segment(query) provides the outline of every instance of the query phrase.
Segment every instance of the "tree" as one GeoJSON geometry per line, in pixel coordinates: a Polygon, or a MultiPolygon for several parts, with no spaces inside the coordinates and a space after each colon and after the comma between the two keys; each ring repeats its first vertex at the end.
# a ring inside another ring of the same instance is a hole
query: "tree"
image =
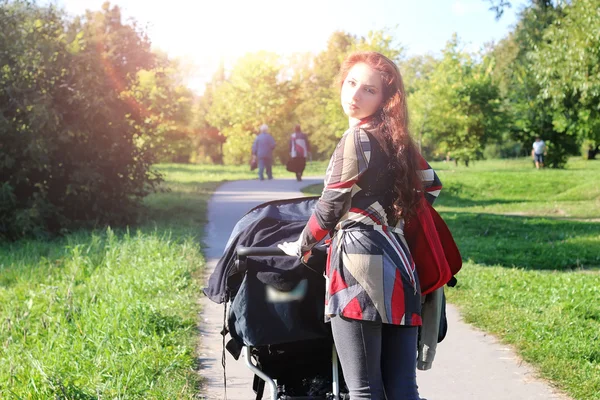
{"type": "Polygon", "coordinates": [[[227,139],[223,147],[223,158],[225,163],[232,164],[248,163],[250,156],[250,149],[254,138],[254,134],[262,123],[267,123],[277,143],[276,155],[284,158],[287,153],[287,123],[290,119],[295,103],[295,88],[290,81],[282,76],[279,56],[273,53],[263,52],[248,54],[237,61],[229,77],[214,91],[212,103],[205,119],[227,139]]]}
{"type": "Polygon", "coordinates": [[[511,138],[522,144],[522,148],[527,152],[536,136],[541,136],[549,145],[549,153],[545,164],[552,167],[562,167],[566,162],[568,155],[577,151],[577,144],[574,136],[566,135],[558,130],[554,123],[554,111],[550,100],[541,95],[541,89],[539,80],[533,64],[533,56],[536,50],[543,45],[545,32],[555,21],[560,21],[562,13],[561,3],[547,0],[533,0],[530,5],[521,11],[518,21],[513,31],[494,48],[491,54],[495,61],[494,80],[500,88],[509,123],[508,131],[511,138]]]}
{"type": "Polygon", "coordinates": [[[366,37],[361,37],[353,43],[352,51],[373,51],[378,52],[389,58],[391,60],[398,65],[400,65],[404,59],[405,48],[400,43],[396,43],[395,39],[388,29],[369,31],[366,37]]]}
{"type": "Polygon", "coordinates": [[[510,2],[505,0],[487,0],[490,4],[490,10],[495,12],[496,14],[496,19],[499,20],[502,16],[504,13],[505,8],[511,8],[512,6],[510,2]]]}
{"type": "Polygon", "coordinates": [[[195,162],[205,162],[209,161],[218,164],[223,164],[223,145],[226,139],[217,128],[211,125],[207,120],[207,116],[214,99],[214,95],[216,91],[225,81],[225,70],[224,63],[222,62],[210,81],[206,86],[204,93],[196,102],[194,106],[194,119],[192,123],[194,134],[194,140],[193,140],[195,152],[193,156],[195,162]]]}
{"type": "MultiPolygon", "coordinates": [[[[512,7],[512,2],[505,0],[484,0],[490,3],[490,10],[496,12],[496,19],[499,20],[503,15],[505,9],[512,7]]],[[[535,7],[543,9],[555,7],[555,3],[561,3],[562,0],[530,0],[531,5],[535,7]]]]}
{"type": "Polygon", "coordinates": [[[428,136],[439,144],[437,148],[438,152],[449,152],[454,159],[463,161],[467,166],[471,160],[481,158],[484,145],[490,139],[498,136],[502,130],[503,124],[500,96],[498,88],[491,80],[491,60],[485,57],[479,62],[471,55],[460,50],[458,38],[454,35],[453,39],[448,42],[444,50],[442,59],[436,66],[423,89],[412,98],[416,113],[420,114],[420,125],[426,128],[428,136]]]}
{"type": "Polygon", "coordinates": [[[122,24],[119,8],[105,4],[100,12],[90,12],[68,24],[64,15],[53,7],[41,7],[25,1],[13,1],[0,4],[0,63],[3,67],[0,76],[0,175],[2,179],[0,190],[0,237],[13,239],[30,234],[43,234],[85,224],[104,223],[118,224],[131,221],[141,198],[148,193],[159,180],[159,176],[151,171],[152,153],[138,142],[138,132],[134,126],[141,119],[140,106],[123,92],[135,81],[138,70],[152,68],[154,61],[147,38],[133,25],[122,24]]]}
{"type": "Polygon", "coordinates": [[[137,78],[130,90],[124,92],[124,96],[134,99],[139,106],[143,119],[135,126],[139,130],[140,140],[151,149],[157,160],[161,162],[176,162],[185,163],[189,162],[193,152],[192,144],[193,140],[193,133],[191,126],[193,115],[194,96],[191,90],[184,85],[178,62],[170,59],[163,53],[155,53],[156,65],[152,70],[140,70],[137,74],[137,78]]]}
{"type": "Polygon", "coordinates": [[[414,56],[405,61],[399,66],[403,77],[408,103],[410,130],[419,147],[422,154],[428,158],[439,157],[441,149],[437,148],[437,142],[432,140],[431,109],[433,103],[430,80],[432,75],[436,68],[439,61],[429,54],[424,56],[414,56]]]}
{"type": "Polygon", "coordinates": [[[544,39],[538,48],[532,53],[533,67],[540,89],[539,98],[543,101],[548,100],[551,108],[552,123],[555,130],[565,136],[574,138],[579,144],[584,143],[596,149],[600,144],[600,83],[600,6],[596,0],[579,0],[564,6],[562,17],[549,26],[544,33],[544,39]]]}

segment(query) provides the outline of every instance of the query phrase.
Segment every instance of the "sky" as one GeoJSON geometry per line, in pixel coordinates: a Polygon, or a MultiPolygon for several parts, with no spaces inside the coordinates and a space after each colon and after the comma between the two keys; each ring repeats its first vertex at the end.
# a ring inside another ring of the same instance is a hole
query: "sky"
{"type": "MultiPolygon", "coordinates": [[[[453,33],[457,33],[467,50],[475,51],[489,41],[498,41],[506,35],[516,20],[516,14],[528,0],[512,0],[513,8],[506,10],[500,21],[495,21],[495,13],[489,10],[489,2],[485,0],[254,0],[171,0],[163,1],[141,0],[115,0],[110,3],[121,8],[125,19],[132,18],[145,28],[154,47],[166,52],[169,56],[182,59],[188,71],[187,85],[200,94],[222,60],[229,66],[246,53],[265,50],[284,55],[300,52],[318,53],[326,48],[327,40],[334,31],[339,30],[365,37],[370,30],[387,29],[399,44],[406,48],[408,56],[429,53],[438,55],[453,33]]],[[[64,8],[70,15],[81,15],[87,10],[100,10],[103,0],[47,0],[64,8]]]]}

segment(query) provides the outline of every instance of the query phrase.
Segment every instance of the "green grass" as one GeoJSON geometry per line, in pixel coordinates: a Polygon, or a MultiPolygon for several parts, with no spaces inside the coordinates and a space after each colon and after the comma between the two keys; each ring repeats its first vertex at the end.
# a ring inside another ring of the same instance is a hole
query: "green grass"
{"type": "Polygon", "coordinates": [[[545,216],[554,218],[581,219],[600,218],[600,163],[592,161],[588,162],[574,159],[569,162],[565,170],[535,170],[528,159],[504,161],[489,161],[477,163],[472,167],[456,167],[452,164],[440,163],[432,163],[433,167],[437,170],[444,185],[440,202],[441,210],[508,215],[537,216],[545,216]]]}
{"type": "MultiPolygon", "coordinates": [[[[444,185],[436,206],[450,227],[466,262],[458,277],[458,287],[446,290],[449,300],[459,306],[467,321],[497,336],[507,343],[513,344],[524,359],[537,366],[541,375],[551,380],[575,399],[587,400],[600,398],[600,163],[572,159],[565,170],[534,170],[529,159],[503,161],[499,160],[478,162],[468,168],[442,162],[432,163],[444,185]]],[[[305,188],[306,195],[319,195],[323,189],[321,184],[305,188]]]]}
{"type": "Polygon", "coordinates": [[[0,249],[1,280],[0,285],[0,340],[1,344],[0,397],[29,399],[170,398],[189,397],[198,387],[198,375],[194,373],[197,307],[195,303],[199,287],[193,274],[203,261],[196,242],[188,238],[177,239],[164,233],[140,230],[135,233],[116,233],[108,229],[103,232],[74,234],[56,242],[36,242],[26,241],[4,246],[0,249]]]}

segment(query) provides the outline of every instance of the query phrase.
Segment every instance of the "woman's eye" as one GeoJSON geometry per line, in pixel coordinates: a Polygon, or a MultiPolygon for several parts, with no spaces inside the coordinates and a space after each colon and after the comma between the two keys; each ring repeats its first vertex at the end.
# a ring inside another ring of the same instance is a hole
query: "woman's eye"
{"type": "Polygon", "coordinates": [[[375,94],[375,90],[369,88],[367,89],[366,89],[368,93],[373,94],[375,94]]]}
{"type": "Polygon", "coordinates": [[[357,84],[353,81],[348,81],[348,84],[353,87],[357,84]]]}

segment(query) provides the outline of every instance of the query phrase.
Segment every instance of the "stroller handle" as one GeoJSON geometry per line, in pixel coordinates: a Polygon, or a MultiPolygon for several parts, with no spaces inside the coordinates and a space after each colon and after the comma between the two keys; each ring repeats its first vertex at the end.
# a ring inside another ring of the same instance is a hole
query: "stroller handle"
{"type": "Polygon", "coordinates": [[[244,247],[240,246],[236,248],[238,256],[246,257],[251,256],[288,256],[285,252],[277,247],[244,247]]]}

